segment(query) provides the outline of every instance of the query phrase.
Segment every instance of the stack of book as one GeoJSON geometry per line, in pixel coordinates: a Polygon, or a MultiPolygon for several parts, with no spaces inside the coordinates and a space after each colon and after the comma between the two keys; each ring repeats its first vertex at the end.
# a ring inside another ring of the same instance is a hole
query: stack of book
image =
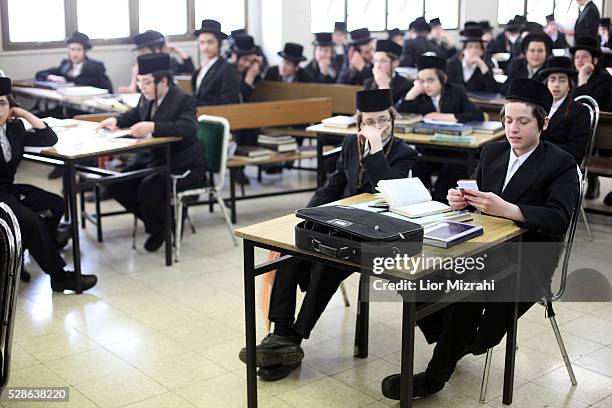
{"type": "Polygon", "coordinates": [[[257,142],[259,146],[279,153],[294,152],[298,149],[298,145],[295,138],[292,136],[277,136],[259,135],[257,142]]]}
{"type": "Polygon", "coordinates": [[[238,146],[235,152],[235,156],[240,158],[254,161],[258,160],[262,160],[270,158],[272,152],[268,149],[263,148],[258,146],[250,146],[244,145],[246,146],[238,146]]]}
{"type": "Polygon", "coordinates": [[[414,133],[421,134],[425,134],[429,135],[440,134],[458,136],[464,136],[472,134],[473,130],[472,126],[464,124],[456,123],[451,124],[433,123],[427,123],[423,122],[418,124],[414,128],[414,133]]]}
{"type": "Polygon", "coordinates": [[[504,129],[503,128],[502,123],[498,121],[484,121],[480,122],[467,122],[466,125],[472,127],[474,132],[477,133],[490,134],[494,134],[504,129]]]}

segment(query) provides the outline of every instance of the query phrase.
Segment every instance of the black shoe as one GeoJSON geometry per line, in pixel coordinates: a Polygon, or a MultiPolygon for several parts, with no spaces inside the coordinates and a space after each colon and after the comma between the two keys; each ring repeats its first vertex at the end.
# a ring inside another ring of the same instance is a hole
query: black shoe
{"type": "Polygon", "coordinates": [[[605,205],[610,206],[612,206],[612,192],[609,192],[605,197],[603,201],[605,205]]]}
{"type": "Polygon", "coordinates": [[[257,374],[262,380],[267,381],[276,381],[287,377],[290,373],[301,365],[301,362],[289,365],[284,365],[266,368],[260,368],[257,370],[257,374]]]}
{"type": "Polygon", "coordinates": [[[57,179],[63,177],[63,176],[65,173],[65,169],[62,167],[57,166],[47,175],[48,179],[57,179]]]}
{"type": "MultiPolygon", "coordinates": [[[[300,337],[284,337],[274,333],[269,333],[262,341],[260,345],[256,346],[256,366],[262,368],[268,368],[278,366],[289,366],[301,363],[304,357],[304,352],[300,345],[300,337]]],[[[239,354],[240,359],[245,365],[247,361],[246,352],[246,348],[242,348],[239,354]]]]}
{"type": "MultiPolygon", "coordinates": [[[[434,383],[428,380],[425,372],[413,375],[413,392],[412,399],[419,399],[437,392],[443,388],[445,384],[444,382],[436,382],[434,383]]],[[[383,379],[381,386],[383,395],[387,398],[396,400],[400,400],[400,374],[394,374],[383,379]]]]}
{"type": "Polygon", "coordinates": [[[26,270],[23,267],[20,274],[20,280],[23,282],[30,282],[31,278],[31,274],[26,270]]]}
{"type": "Polygon", "coordinates": [[[593,180],[589,178],[589,182],[587,187],[587,191],[585,195],[585,199],[595,199],[599,197],[600,193],[600,185],[599,180],[596,176],[593,180]]]}
{"type": "Polygon", "coordinates": [[[165,240],[165,235],[162,231],[161,233],[150,235],[145,242],[144,247],[147,251],[151,252],[155,252],[156,251],[164,244],[165,240]]]}
{"type": "MultiPolygon", "coordinates": [[[[59,280],[51,278],[51,287],[54,292],[62,292],[66,290],[76,291],[76,273],[67,270],[64,280],[59,280]]],[[[95,286],[97,282],[97,275],[81,275],[81,285],[83,292],[95,286]]]]}

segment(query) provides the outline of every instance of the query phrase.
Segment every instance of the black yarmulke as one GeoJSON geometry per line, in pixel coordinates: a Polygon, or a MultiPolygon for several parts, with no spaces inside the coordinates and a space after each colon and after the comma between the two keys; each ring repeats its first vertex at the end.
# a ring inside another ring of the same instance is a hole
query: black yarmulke
{"type": "Polygon", "coordinates": [[[12,89],[11,88],[11,81],[9,78],[5,77],[0,77],[0,96],[4,96],[10,94],[12,89]]]}
{"type": "Polygon", "coordinates": [[[402,51],[402,46],[401,46],[394,42],[393,41],[380,39],[376,43],[376,47],[375,51],[378,52],[385,52],[397,55],[398,57],[401,55],[402,51]]]}
{"type": "Polygon", "coordinates": [[[362,112],[376,112],[388,110],[393,105],[393,101],[392,94],[390,89],[376,89],[374,90],[364,90],[356,92],[356,109],[362,112]]]}
{"type": "Polygon", "coordinates": [[[149,54],[138,56],[137,60],[138,64],[138,74],[143,75],[166,71],[171,71],[170,56],[165,53],[155,53],[153,54],[149,54]]]}
{"type": "Polygon", "coordinates": [[[515,78],[510,84],[506,98],[506,100],[518,100],[541,106],[548,112],[549,112],[553,102],[553,96],[544,84],[535,80],[527,78],[515,78]]]}
{"type": "Polygon", "coordinates": [[[423,55],[418,58],[416,64],[418,71],[431,68],[438,69],[442,70],[442,71],[446,72],[446,62],[444,59],[437,56],[423,55]]]}

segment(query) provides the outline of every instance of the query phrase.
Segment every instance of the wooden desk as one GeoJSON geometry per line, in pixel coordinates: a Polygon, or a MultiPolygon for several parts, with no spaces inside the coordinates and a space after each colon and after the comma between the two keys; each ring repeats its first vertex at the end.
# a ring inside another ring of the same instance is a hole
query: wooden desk
{"type": "Polygon", "coordinates": [[[59,165],[66,168],[66,173],[63,180],[63,187],[64,195],[67,206],[66,217],[69,217],[71,224],[74,269],[77,276],[77,292],[81,293],[81,282],[80,243],[78,229],[78,210],[76,196],[78,192],[76,177],[76,171],[91,172],[117,181],[139,177],[150,174],[158,173],[165,174],[167,194],[164,205],[166,210],[165,237],[166,265],[172,265],[171,213],[170,143],[181,139],[173,137],[142,139],[121,138],[113,139],[100,137],[95,134],[96,122],[79,121],[77,127],[57,128],[58,142],[54,147],[26,151],[24,158],[28,160],[50,165],[59,165]],[[85,158],[92,158],[124,152],[132,152],[153,147],[164,149],[165,157],[164,165],[126,173],[113,174],[107,171],[79,165],[78,161],[85,158]]]}
{"type": "MultiPolygon", "coordinates": [[[[120,97],[120,95],[114,95],[110,94],[101,96],[86,98],[77,98],[64,96],[56,90],[28,87],[13,87],[12,90],[16,96],[20,96],[47,104],[50,103],[56,103],[64,109],[64,114],[66,114],[66,109],[72,109],[89,113],[98,113],[113,112],[118,113],[127,111],[130,107],[124,104],[116,105],[105,104],[103,100],[113,97],[120,97]]],[[[137,94],[129,94],[133,98],[137,94]]]]}
{"type": "MultiPolygon", "coordinates": [[[[316,252],[303,250],[295,246],[294,227],[299,221],[293,214],[235,230],[236,236],[244,239],[244,268],[246,341],[247,355],[247,391],[249,408],[257,408],[257,382],[255,360],[256,334],[255,277],[271,270],[279,270],[279,266],[291,261],[292,257],[305,259],[359,272],[366,277],[374,274],[357,264],[328,257],[316,252]],[[276,260],[255,265],[254,256],[255,247],[281,252],[286,255],[276,260]]],[[[446,250],[427,246],[423,246],[423,253],[427,256],[441,256],[446,258],[474,256],[508,241],[519,239],[524,231],[509,220],[474,214],[474,222],[484,226],[484,235],[446,250]]],[[[414,355],[414,334],[416,321],[444,307],[440,302],[417,308],[416,301],[408,296],[403,303],[401,366],[401,397],[400,406],[404,408],[412,406],[413,367],[414,355]]],[[[504,404],[510,404],[512,400],[518,312],[518,303],[515,303],[513,322],[507,334],[503,400],[504,404]]],[[[368,315],[367,302],[360,299],[356,335],[355,357],[367,358],[367,325],[368,315]]],[[[408,280],[422,279],[435,271],[421,269],[412,274],[390,271],[385,274],[385,278],[408,280]]],[[[370,200],[373,196],[369,194],[364,194],[339,201],[338,204],[350,204],[370,200]]],[[[516,271],[517,279],[521,271],[516,271]]]]}

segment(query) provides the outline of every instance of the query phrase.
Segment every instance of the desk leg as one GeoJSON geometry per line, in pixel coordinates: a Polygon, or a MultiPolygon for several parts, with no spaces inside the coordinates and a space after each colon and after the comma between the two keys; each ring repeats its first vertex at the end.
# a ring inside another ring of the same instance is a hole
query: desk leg
{"type": "Polygon", "coordinates": [[[257,388],[256,365],[256,318],[255,313],[256,309],[255,302],[254,247],[252,242],[245,239],[243,243],[244,281],[245,311],[246,341],[247,357],[247,398],[248,408],[257,408],[257,388]]]}
{"type": "MultiPolygon", "coordinates": [[[[166,266],[172,266],[172,234],[171,230],[172,220],[172,212],[171,208],[172,202],[171,162],[170,151],[170,144],[165,144],[164,148],[165,158],[165,164],[164,177],[166,185],[165,221],[164,223],[165,237],[165,248],[166,266]]],[[[181,220],[175,220],[175,222],[181,222],[181,220]]]]}
{"type": "Polygon", "coordinates": [[[518,308],[519,304],[518,299],[520,287],[520,275],[522,256],[522,248],[523,242],[521,237],[518,243],[518,258],[516,278],[515,300],[513,309],[508,318],[509,321],[506,342],[506,348],[504,374],[503,395],[502,402],[506,405],[512,405],[515,364],[517,332],[518,308]]]}
{"type": "MultiPolygon", "coordinates": [[[[70,219],[69,195],[68,193],[69,187],[69,185],[68,187],[69,181],[68,174],[69,173],[65,172],[62,178],[62,185],[65,204],[64,210],[64,221],[68,222],[70,219]]],[[[56,167],[52,167],[53,170],[56,167]]]]}
{"type": "Polygon", "coordinates": [[[230,169],[230,192],[231,214],[231,220],[232,224],[237,224],[236,203],[236,194],[235,190],[236,174],[236,168],[232,167],[230,169]]]}
{"type": "Polygon", "coordinates": [[[414,345],[414,339],[416,319],[416,304],[413,298],[404,298],[403,302],[402,333],[401,366],[400,391],[400,408],[412,408],[413,384],[414,345]]]}
{"type": "Polygon", "coordinates": [[[317,133],[316,145],[317,143],[317,188],[321,188],[325,181],[325,177],[323,165],[323,144],[321,140],[321,135],[317,133]]]}
{"type": "Polygon", "coordinates": [[[65,188],[65,194],[68,204],[68,212],[70,220],[72,236],[73,258],[74,272],[77,278],[76,280],[77,284],[76,289],[76,293],[82,293],[81,272],[80,252],[79,229],[79,223],[77,202],[76,195],[76,173],[74,161],[71,160],[66,162],[65,188]]]}
{"type": "Polygon", "coordinates": [[[360,277],[356,325],[356,329],[354,351],[354,357],[359,358],[368,358],[368,342],[369,338],[368,334],[369,330],[369,287],[370,279],[369,275],[362,273],[360,277]]]}

